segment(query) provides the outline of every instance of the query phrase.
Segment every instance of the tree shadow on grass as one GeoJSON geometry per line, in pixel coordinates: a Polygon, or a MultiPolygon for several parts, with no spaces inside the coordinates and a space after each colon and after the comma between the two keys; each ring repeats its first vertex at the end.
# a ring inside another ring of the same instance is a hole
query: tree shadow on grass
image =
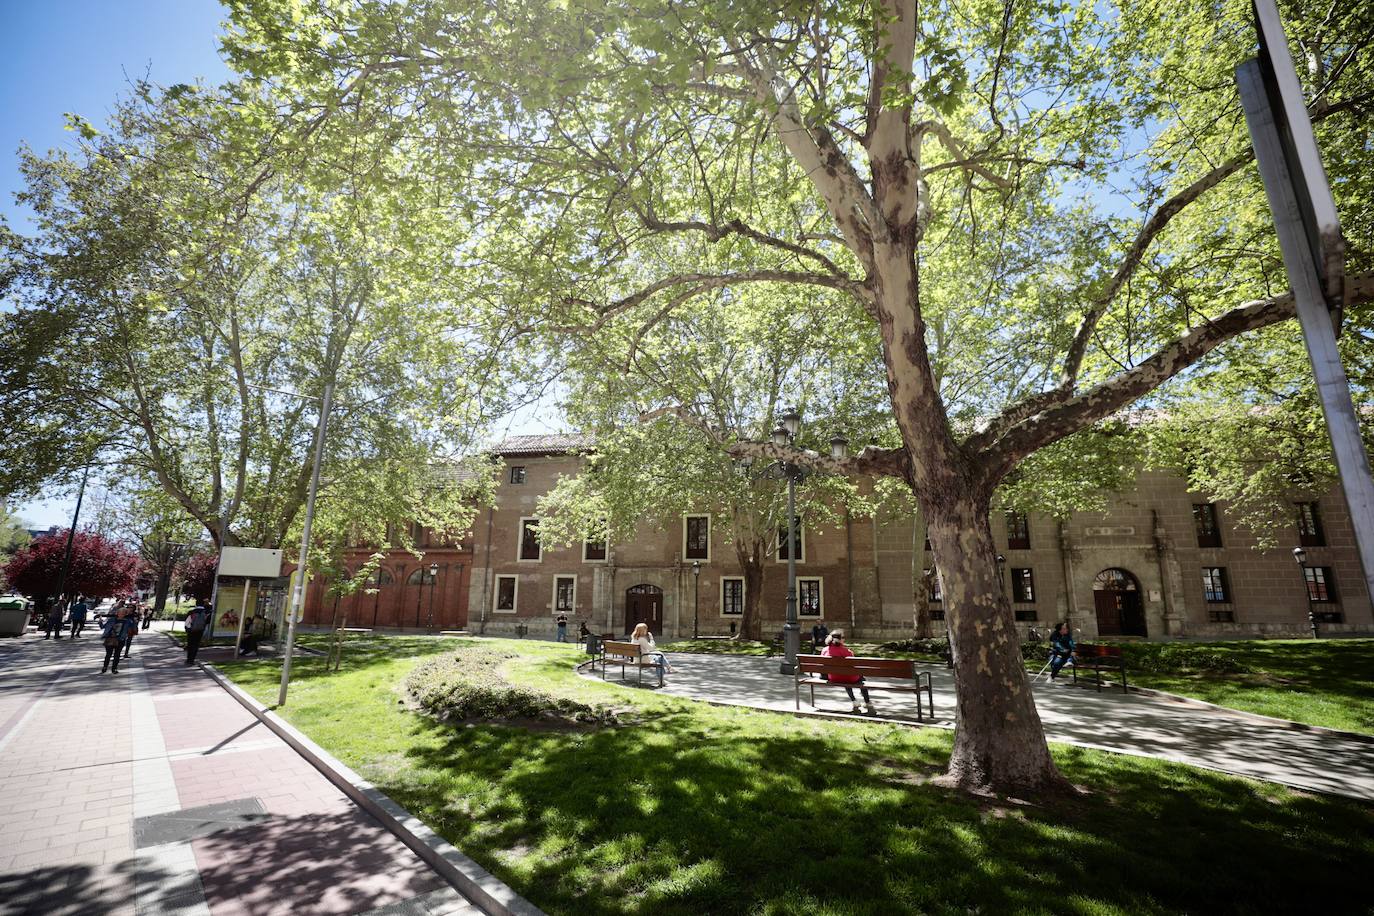
{"type": "Polygon", "coordinates": [[[667,711],[642,727],[576,735],[537,734],[495,726],[456,729],[422,722],[408,769],[382,788],[550,913],[804,913],[983,912],[1174,912],[1307,911],[1321,894],[1337,905],[1369,898],[1361,875],[1374,858],[1374,821],[1368,807],[1301,795],[1187,768],[1072,749],[1060,754],[1067,774],[1092,790],[1084,797],[1046,804],[985,803],[929,784],[924,778],[944,767],[948,739],[896,729],[769,721],[767,714],[746,713],[709,720],[686,711],[667,711]]]}

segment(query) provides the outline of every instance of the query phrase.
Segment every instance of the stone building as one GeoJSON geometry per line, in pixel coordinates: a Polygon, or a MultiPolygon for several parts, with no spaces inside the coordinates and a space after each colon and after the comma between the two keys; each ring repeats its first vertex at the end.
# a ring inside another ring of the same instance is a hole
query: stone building
{"type": "MultiPolygon", "coordinates": [[[[1309,635],[1309,603],[1324,635],[1374,634],[1374,613],[1363,581],[1344,498],[1336,489],[1312,503],[1294,503],[1292,528],[1277,533],[1278,548],[1258,550],[1254,534],[1231,523],[1224,505],[1208,503],[1172,473],[1147,469],[1134,490],[1114,496],[1103,513],[1078,513],[1067,520],[995,511],[992,526],[1014,612],[1028,630],[1068,618],[1083,637],[1136,636],[1148,639],[1309,635]],[[1290,551],[1300,543],[1307,552],[1307,567],[1298,567],[1290,551]]],[[[577,474],[590,441],[576,436],[514,436],[492,450],[500,473],[494,505],[481,508],[471,531],[455,544],[424,545],[424,532],[416,532],[424,558],[393,550],[384,564],[376,593],[342,599],[350,623],[432,630],[461,628],[493,635],[551,635],[558,611],[598,632],[625,632],[643,620],[662,638],[731,634],[742,614],[744,580],[724,532],[715,530],[707,507],[674,520],[646,520],[627,543],[584,542],[569,548],[539,543],[536,502],[562,475],[577,474]]],[[[915,551],[915,520],[881,514],[810,529],[803,521],[798,554],[799,615],[805,630],[818,618],[863,639],[897,638],[914,632],[914,588],[934,562],[928,550],[915,551]]],[[[765,634],[777,631],[784,622],[788,545],[783,538],[765,564],[760,610],[765,634]]],[[[942,632],[943,611],[937,575],[927,598],[935,633],[942,632]]],[[[332,612],[317,599],[324,589],[315,586],[305,621],[328,624],[332,612]]]]}

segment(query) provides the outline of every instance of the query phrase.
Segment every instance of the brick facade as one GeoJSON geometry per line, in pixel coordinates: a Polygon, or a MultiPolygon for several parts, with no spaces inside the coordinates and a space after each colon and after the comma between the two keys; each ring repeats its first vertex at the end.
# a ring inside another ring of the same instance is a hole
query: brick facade
{"type": "MultiPolygon", "coordinates": [[[[422,561],[396,550],[384,564],[393,580],[376,594],[343,599],[350,624],[415,627],[417,605],[421,629],[467,629],[494,635],[552,635],[560,578],[573,632],[581,620],[597,632],[626,632],[636,608],[653,606],[655,632],[673,639],[699,633],[728,636],[737,618],[724,612],[722,580],[741,575],[731,544],[713,527],[699,577],[693,575],[681,520],[646,520],[628,542],[609,545],[605,559],[584,559],[583,546],[541,545],[537,558],[521,558],[521,522],[537,516],[536,501],[563,475],[578,474],[582,459],[560,437],[526,437],[520,448],[495,450],[502,466],[494,505],[480,510],[471,531],[456,547],[428,548],[422,561]],[[440,562],[436,616],[429,617],[430,595],[405,582],[411,572],[440,562]]],[[[1023,625],[1044,627],[1067,618],[1084,637],[1099,637],[1099,621],[1132,620],[1127,629],[1151,639],[1308,635],[1307,603],[1303,575],[1290,552],[1299,542],[1296,514],[1292,528],[1278,533],[1275,549],[1257,550],[1253,533],[1231,524],[1223,504],[1216,507],[1220,546],[1200,546],[1193,506],[1206,502],[1173,473],[1146,470],[1134,490],[1112,497],[1103,513],[1079,513],[1064,521],[1032,514],[1027,521],[1028,545],[1010,546],[1005,515],[996,509],[991,522],[995,541],[1005,561],[1004,584],[1013,598],[1013,607],[1023,625]],[[1203,568],[1222,570],[1214,576],[1211,599],[1204,590],[1203,568]],[[1127,586],[1128,592],[1103,591],[1109,579],[1127,586]]],[[[799,582],[814,581],[821,600],[820,617],[831,627],[846,626],[857,639],[898,638],[912,634],[914,623],[913,583],[934,559],[915,542],[916,521],[882,511],[874,518],[854,518],[804,531],[804,559],[797,564],[799,582]]],[[[1346,506],[1338,489],[1318,500],[1326,546],[1307,546],[1308,565],[1330,568],[1335,600],[1315,605],[1319,611],[1339,615],[1340,623],[1322,623],[1323,634],[1374,633],[1374,614],[1363,582],[1346,506]]],[[[787,564],[773,556],[766,561],[760,609],[765,634],[778,631],[784,620],[787,564]]],[[[306,621],[328,623],[329,611],[317,600],[323,585],[312,586],[306,621]]],[[[929,604],[939,618],[941,602],[929,604]]],[[[816,618],[803,616],[804,630],[816,618]]]]}

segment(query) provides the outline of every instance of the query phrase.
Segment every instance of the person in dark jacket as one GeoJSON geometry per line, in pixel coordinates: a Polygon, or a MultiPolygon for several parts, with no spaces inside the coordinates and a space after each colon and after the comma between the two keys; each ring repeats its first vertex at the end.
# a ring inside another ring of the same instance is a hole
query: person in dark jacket
{"type": "Polygon", "coordinates": [[[86,624],[89,611],[89,606],[83,595],[78,597],[70,612],[70,623],[71,627],[69,638],[74,640],[84,628],[86,624]]]}
{"type": "Polygon", "coordinates": [[[1071,664],[1076,650],[1076,645],[1067,622],[1062,622],[1055,629],[1050,641],[1051,651],[1051,658],[1050,663],[1052,680],[1057,678],[1061,669],[1067,664],[1071,664]]]}
{"type": "Polygon", "coordinates": [[[135,625],[126,606],[120,606],[113,615],[107,618],[102,632],[103,642],[106,652],[101,674],[110,671],[117,674],[122,650],[125,646],[135,625]]]}
{"type": "Polygon", "coordinates": [[[58,598],[48,609],[45,625],[45,639],[50,638],[55,632],[59,639],[65,613],[65,603],[58,598]]]}
{"type": "Polygon", "coordinates": [[[813,644],[813,652],[819,653],[827,644],[827,638],[830,632],[823,622],[817,621],[813,626],[811,632],[811,636],[813,644]]]}
{"type": "Polygon", "coordinates": [[[202,640],[209,622],[209,610],[198,603],[188,615],[185,621],[185,626],[187,638],[187,658],[185,664],[190,665],[194,663],[202,640]]]}

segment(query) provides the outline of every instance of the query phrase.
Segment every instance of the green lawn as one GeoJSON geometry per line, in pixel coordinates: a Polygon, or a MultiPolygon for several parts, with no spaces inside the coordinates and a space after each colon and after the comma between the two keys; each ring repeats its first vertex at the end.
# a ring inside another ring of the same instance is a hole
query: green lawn
{"type": "Polygon", "coordinates": [[[1132,644],[1125,646],[1129,680],[1141,686],[1157,688],[1237,709],[1332,728],[1374,734],[1374,639],[1327,640],[1273,640],[1206,643],[1132,644]],[[1190,667],[1187,657],[1202,652],[1206,664],[1190,667]],[[1207,670],[1207,664],[1228,670],[1207,670]]]}
{"type": "MultiPolygon", "coordinates": [[[[975,800],[929,784],[947,760],[951,737],[946,731],[815,720],[707,705],[577,678],[570,669],[582,656],[576,647],[525,641],[484,641],[521,654],[507,669],[509,679],[585,701],[615,704],[631,727],[578,731],[438,724],[407,709],[396,686],[423,655],[448,651],[464,641],[392,637],[352,643],[341,674],[324,674],[322,658],[297,659],[287,718],[537,905],[554,914],[750,914],[1308,912],[1319,897],[1338,912],[1370,899],[1366,874],[1374,859],[1374,809],[1181,766],[1065,747],[1055,748],[1061,769],[1086,793],[1044,805],[975,800]]],[[[266,703],[274,698],[279,668],[267,661],[227,665],[232,676],[266,703]]]]}

